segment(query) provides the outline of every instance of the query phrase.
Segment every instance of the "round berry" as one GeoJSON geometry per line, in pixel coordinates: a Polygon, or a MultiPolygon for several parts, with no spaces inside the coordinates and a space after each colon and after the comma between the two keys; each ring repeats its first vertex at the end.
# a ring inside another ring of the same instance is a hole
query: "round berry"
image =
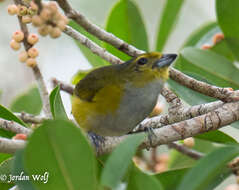
{"type": "Polygon", "coordinates": [[[224,39],[224,34],[220,33],[218,33],[214,35],[212,40],[213,42],[213,44],[215,44],[219,42],[224,39]]]}
{"type": "Polygon", "coordinates": [[[27,14],[28,10],[26,6],[24,6],[20,5],[18,9],[19,9],[18,15],[19,14],[21,16],[23,16],[27,14]]]}
{"type": "Polygon", "coordinates": [[[40,16],[36,15],[35,14],[32,18],[32,24],[37,27],[42,25],[44,23],[40,16]]]}
{"type": "Polygon", "coordinates": [[[22,17],[22,22],[26,24],[29,23],[31,23],[32,19],[31,16],[27,15],[23,16],[22,17]]]}
{"type": "Polygon", "coordinates": [[[62,31],[66,28],[66,24],[65,21],[61,20],[57,22],[57,25],[60,29],[62,31]]]}
{"type": "Polygon", "coordinates": [[[18,13],[18,7],[14,4],[12,4],[8,6],[7,9],[9,15],[14,15],[18,13]]]}
{"type": "Polygon", "coordinates": [[[28,43],[29,43],[33,45],[37,43],[39,39],[37,34],[32,34],[34,33],[30,34],[29,35],[27,39],[28,43]]]}
{"type": "Polygon", "coordinates": [[[52,1],[50,2],[49,2],[47,6],[51,11],[53,14],[57,12],[58,8],[57,7],[57,3],[52,1]]]}
{"type": "Polygon", "coordinates": [[[61,32],[60,28],[56,27],[55,27],[50,31],[50,35],[52,38],[56,38],[60,37],[61,33],[61,32]]]}
{"type": "Polygon", "coordinates": [[[23,134],[17,134],[11,139],[18,140],[27,140],[27,135],[23,134]]]}
{"type": "Polygon", "coordinates": [[[37,63],[36,60],[37,59],[32,58],[28,58],[26,61],[27,66],[31,67],[35,67],[37,63]]]}
{"type": "Polygon", "coordinates": [[[212,46],[208,44],[205,44],[200,48],[204,50],[211,49],[212,47],[212,46]]]}
{"type": "Polygon", "coordinates": [[[13,50],[19,50],[21,46],[22,45],[14,40],[11,40],[10,45],[13,50]]]}
{"type": "Polygon", "coordinates": [[[17,31],[13,33],[12,38],[17,42],[21,42],[24,38],[24,33],[22,31],[18,30],[17,31]]]}
{"type": "Polygon", "coordinates": [[[28,57],[28,53],[25,51],[21,51],[19,55],[19,61],[23,63],[26,62],[26,61],[28,57]]]}
{"type": "Polygon", "coordinates": [[[231,184],[229,185],[224,189],[227,190],[239,190],[239,185],[235,184],[231,184]]]}
{"type": "Polygon", "coordinates": [[[38,7],[32,0],[30,3],[30,7],[32,10],[37,12],[38,11],[38,7]]]}
{"type": "Polygon", "coordinates": [[[190,137],[185,139],[184,138],[183,143],[186,147],[191,148],[195,145],[195,142],[193,137],[190,137]]]}
{"type": "Polygon", "coordinates": [[[51,17],[51,11],[49,9],[45,8],[43,8],[42,12],[41,10],[40,16],[42,19],[46,21],[50,19],[51,17]]]}
{"type": "Polygon", "coordinates": [[[52,26],[50,25],[44,25],[38,28],[38,33],[43,36],[45,36],[49,34],[52,29],[52,26]]]}
{"type": "Polygon", "coordinates": [[[28,53],[29,57],[34,58],[38,56],[39,54],[38,50],[35,48],[33,47],[29,49],[27,53],[28,53]]]}

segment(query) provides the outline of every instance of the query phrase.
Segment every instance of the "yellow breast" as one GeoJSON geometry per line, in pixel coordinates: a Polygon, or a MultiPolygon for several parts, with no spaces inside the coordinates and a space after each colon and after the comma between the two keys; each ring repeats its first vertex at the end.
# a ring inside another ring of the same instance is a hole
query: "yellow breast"
{"type": "Polygon", "coordinates": [[[109,113],[116,113],[117,110],[120,104],[121,99],[122,95],[122,87],[120,86],[112,85],[108,85],[103,88],[97,92],[92,101],[88,101],[82,100],[78,97],[74,95],[73,97],[72,104],[72,113],[80,127],[86,130],[87,131],[91,130],[93,124],[95,119],[96,119],[101,115],[105,115],[109,113]]]}

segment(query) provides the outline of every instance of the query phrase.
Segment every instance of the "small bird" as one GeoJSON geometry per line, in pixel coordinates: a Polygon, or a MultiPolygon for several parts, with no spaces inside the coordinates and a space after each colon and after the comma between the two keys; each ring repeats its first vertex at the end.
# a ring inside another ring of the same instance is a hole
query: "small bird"
{"type": "Polygon", "coordinates": [[[72,102],[72,114],[79,125],[88,132],[92,132],[101,136],[120,136],[130,132],[151,113],[157,101],[160,92],[169,76],[169,65],[175,60],[177,56],[176,54],[163,54],[156,52],[142,54],[122,64],[106,66],[95,69],[89,73],[81,80],[76,85],[74,91],[72,102]]]}

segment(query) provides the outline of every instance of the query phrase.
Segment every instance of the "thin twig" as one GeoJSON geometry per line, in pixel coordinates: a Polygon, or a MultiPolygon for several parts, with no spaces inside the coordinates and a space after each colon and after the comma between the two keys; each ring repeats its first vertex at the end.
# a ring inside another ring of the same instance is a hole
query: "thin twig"
{"type": "Polygon", "coordinates": [[[197,160],[203,157],[204,155],[203,153],[196,151],[187,147],[183,145],[181,145],[177,143],[171,142],[173,143],[169,143],[168,145],[169,147],[174,149],[182,153],[183,154],[188,156],[196,160],[197,160]]]}
{"type": "MultiPolygon", "coordinates": [[[[51,118],[51,113],[50,109],[49,96],[44,80],[41,72],[38,66],[36,64],[36,66],[32,68],[33,73],[37,82],[41,97],[41,98],[43,102],[43,110],[46,115],[46,117],[51,118]]],[[[24,38],[23,41],[24,47],[26,51],[32,47],[32,45],[27,42],[27,37],[29,33],[27,28],[26,24],[22,23],[21,18],[21,16],[18,16],[18,19],[20,26],[21,29],[24,34],[24,38]]],[[[21,4],[21,0],[14,0],[14,1],[16,5],[21,4]]]]}
{"type": "Polygon", "coordinates": [[[120,59],[115,56],[111,54],[103,48],[98,45],[86,37],[75,30],[69,26],[66,26],[66,30],[65,28],[64,33],[65,33],[81,43],[83,45],[90,49],[92,52],[93,53],[99,56],[109,62],[113,64],[118,64],[123,63],[120,59]]]}
{"type": "Polygon", "coordinates": [[[58,80],[55,78],[53,78],[51,82],[52,82],[53,87],[56,87],[58,84],[61,90],[66,92],[67,93],[71,95],[73,95],[74,90],[73,86],[70,85],[58,80]]]}

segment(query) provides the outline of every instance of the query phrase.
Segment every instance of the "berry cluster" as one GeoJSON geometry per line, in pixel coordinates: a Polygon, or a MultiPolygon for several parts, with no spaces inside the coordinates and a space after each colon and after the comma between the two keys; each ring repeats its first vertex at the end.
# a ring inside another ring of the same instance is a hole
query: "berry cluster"
{"type": "Polygon", "coordinates": [[[20,16],[23,23],[27,24],[32,22],[32,17],[37,14],[38,8],[38,6],[32,1],[28,2],[24,2],[26,3],[23,5],[17,5],[13,4],[9,5],[7,9],[9,14],[12,15],[16,15],[20,16]]]}
{"type": "MultiPolygon", "coordinates": [[[[29,51],[24,51],[20,52],[19,57],[19,61],[24,63],[25,61],[28,67],[34,67],[36,64],[36,59],[35,59],[38,55],[39,54],[37,49],[33,47],[27,50],[29,51]]],[[[19,50],[21,47],[21,42],[23,42],[24,38],[24,34],[22,31],[18,30],[17,31],[13,33],[11,42],[10,43],[11,48],[14,50],[19,50]]],[[[27,42],[32,45],[36,44],[38,41],[38,35],[32,33],[27,36],[27,42]]]]}
{"type": "Polygon", "coordinates": [[[40,35],[45,36],[49,35],[48,34],[53,38],[58,38],[61,34],[61,33],[65,28],[68,22],[68,19],[58,11],[58,8],[56,3],[54,2],[48,2],[50,3],[45,3],[43,4],[43,8],[40,13],[40,15],[34,15],[32,18],[32,24],[36,27],[38,27],[38,31],[40,35]]]}

